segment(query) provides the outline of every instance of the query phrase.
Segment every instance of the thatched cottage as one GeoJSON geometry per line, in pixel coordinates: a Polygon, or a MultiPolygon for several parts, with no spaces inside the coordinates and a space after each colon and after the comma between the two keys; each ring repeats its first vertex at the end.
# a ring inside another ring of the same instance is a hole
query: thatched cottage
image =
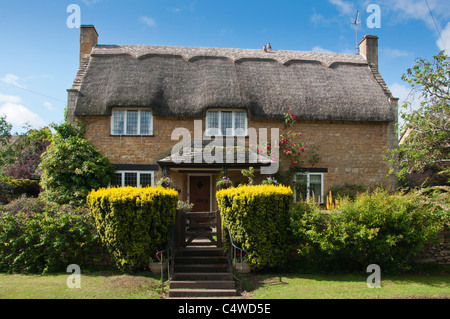
{"type": "Polygon", "coordinates": [[[97,45],[98,34],[93,26],[81,26],[80,65],[72,88],[68,90],[68,120],[83,119],[86,124],[86,137],[117,166],[115,185],[154,185],[163,176],[169,176],[180,191],[180,197],[195,204],[195,210],[214,210],[218,207],[215,198],[215,180],[223,170],[234,182],[245,181],[240,171],[251,166],[255,168],[257,182],[264,178],[259,172],[271,163],[263,160],[249,162],[251,154],[235,162],[206,161],[200,157],[200,161],[174,161],[172,149],[181,142],[181,136],[173,137],[174,129],[179,128],[189,133],[193,143],[203,147],[210,136],[241,137],[248,143],[250,129],[271,128],[283,129],[283,116],[289,109],[298,118],[293,128],[302,133],[302,137],[320,147],[320,161],[313,167],[302,167],[308,186],[323,198],[330,188],[348,183],[369,187],[381,184],[393,185],[394,179],[385,179],[388,168],[384,158],[386,150],[398,146],[394,127],[397,122],[397,99],[393,97],[378,71],[378,37],[367,35],[360,41],[360,55],[257,49],[235,49],[146,45],[97,45]]]}

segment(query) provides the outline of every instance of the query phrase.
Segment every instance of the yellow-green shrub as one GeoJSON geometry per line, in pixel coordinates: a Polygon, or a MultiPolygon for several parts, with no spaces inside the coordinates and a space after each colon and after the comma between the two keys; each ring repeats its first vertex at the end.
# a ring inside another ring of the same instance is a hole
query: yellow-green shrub
{"type": "Polygon", "coordinates": [[[113,260],[118,268],[122,270],[136,270],[146,266],[150,257],[158,250],[166,247],[170,239],[172,226],[174,225],[178,198],[178,194],[175,190],[158,187],[147,187],[141,188],[129,187],[121,188],[105,188],[93,191],[88,195],[87,200],[95,219],[98,232],[103,242],[107,247],[113,260]]]}
{"type": "Polygon", "coordinates": [[[255,269],[280,266],[286,261],[289,253],[289,211],[293,198],[293,192],[289,187],[272,185],[259,185],[255,186],[246,186],[221,190],[217,192],[218,205],[221,212],[223,227],[231,233],[234,242],[249,252],[249,260],[255,269]]]}

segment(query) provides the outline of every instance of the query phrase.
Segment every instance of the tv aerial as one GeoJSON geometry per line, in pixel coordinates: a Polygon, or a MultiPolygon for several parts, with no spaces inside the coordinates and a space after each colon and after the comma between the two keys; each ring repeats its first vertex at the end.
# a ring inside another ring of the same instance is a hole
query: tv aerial
{"type": "Polygon", "coordinates": [[[358,21],[359,17],[359,10],[357,10],[356,17],[353,23],[351,23],[355,26],[356,40],[356,44],[355,46],[356,50],[356,54],[359,54],[358,37],[358,24],[361,24],[361,21],[358,21]]]}

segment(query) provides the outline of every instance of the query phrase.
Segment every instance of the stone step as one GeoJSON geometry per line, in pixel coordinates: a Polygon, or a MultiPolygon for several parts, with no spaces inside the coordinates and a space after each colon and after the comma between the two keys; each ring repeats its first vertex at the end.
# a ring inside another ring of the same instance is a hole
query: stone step
{"type": "Polygon", "coordinates": [[[228,262],[228,261],[227,257],[223,256],[177,256],[175,259],[175,263],[176,265],[181,264],[224,264],[228,262]]]}
{"type": "Polygon", "coordinates": [[[169,292],[169,297],[213,297],[236,296],[237,294],[235,289],[170,289],[169,292]]]}
{"type": "Polygon", "coordinates": [[[209,273],[226,272],[230,269],[228,264],[179,264],[175,263],[174,270],[174,272],[191,273],[198,273],[202,272],[209,273]]]}
{"type": "Polygon", "coordinates": [[[199,256],[197,257],[216,256],[226,256],[226,254],[222,248],[212,247],[205,246],[205,247],[192,246],[192,247],[179,248],[176,253],[176,257],[193,256],[191,257],[199,256]]]}
{"type": "Polygon", "coordinates": [[[193,280],[189,281],[170,281],[170,289],[235,289],[235,282],[232,280],[221,280],[223,281],[217,280],[193,280]]]}
{"type": "Polygon", "coordinates": [[[192,272],[174,272],[171,280],[180,281],[228,281],[233,280],[233,275],[229,272],[224,272],[208,273],[202,272],[198,273],[192,272]]]}

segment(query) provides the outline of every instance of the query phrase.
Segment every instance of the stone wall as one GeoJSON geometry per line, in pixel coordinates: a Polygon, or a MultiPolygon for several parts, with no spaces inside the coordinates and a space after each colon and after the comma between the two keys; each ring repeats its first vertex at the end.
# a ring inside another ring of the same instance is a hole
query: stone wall
{"type": "Polygon", "coordinates": [[[416,259],[417,262],[422,263],[435,263],[439,264],[450,265],[450,228],[447,228],[438,234],[438,242],[434,243],[426,244],[421,252],[416,259]]]}
{"type": "MultiPolygon", "coordinates": [[[[314,167],[319,168],[325,168],[329,171],[324,175],[324,192],[327,193],[330,188],[347,183],[358,184],[368,187],[374,187],[378,185],[394,186],[395,180],[385,178],[388,171],[388,167],[384,158],[387,149],[392,146],[392,137],[394,133],[391,124],[379,122],[306,121],[298,121],[290,130],[302,133],[302,141],[313,142],[320,147],[318,153],[321,159],[314,167]]],[[[177,144],[180,140],[171,141],[172,130],[177,127],[187,128],[194,138],[194,120],[202,120],[204,129],[204,118],[189,118],[155,117],[153,121],[153,136],[110,136],[110,117],[104,116],[97,117],[83,117],[86,123],[86,136],[102,153],[107,155],[113,164],[156,164],[157,160],[170,155],[172,147],[177,144]]],[[[280,120],[256,120],[248,119],[248,127],[257,129],[262,128],[267,128],[269,132],[271,127],[278,127],[281,132],[284,128],[280,120]]],[[[156,174],[156,180],[160,178],[162,173],[160,169],[156,174]]]]}

